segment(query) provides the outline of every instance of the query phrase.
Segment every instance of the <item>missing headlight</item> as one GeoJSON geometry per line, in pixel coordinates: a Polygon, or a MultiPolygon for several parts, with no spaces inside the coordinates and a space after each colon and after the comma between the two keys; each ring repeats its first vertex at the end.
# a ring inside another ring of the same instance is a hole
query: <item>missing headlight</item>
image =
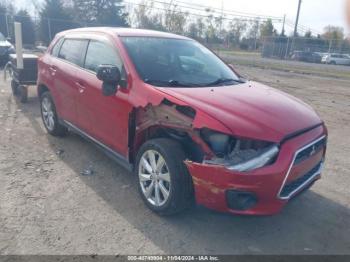
{"type": "Polygon", "coordinates": [[[205,129],[201,130],[201,135],[204,140],[210,147],[213,151],[215,155],[221,158],[226,156],[225,155],[228,153],[228,149],[230,144],[230,136],[225,134],[210,130],[211,129],[205,129]]]}
{"type": "Polygon", "coordinates": [[[244,172],[256,169],[273,163],[278,155],[279,149],[278,145],[270,142],[248,139],[243,139],[237,138],[213,131],[205,128],[201,133],[203,138],[213,151],[215,153],[216,157],[212,159],[203,161],[208,164],[222,165],[231,170],[244,172]]]}

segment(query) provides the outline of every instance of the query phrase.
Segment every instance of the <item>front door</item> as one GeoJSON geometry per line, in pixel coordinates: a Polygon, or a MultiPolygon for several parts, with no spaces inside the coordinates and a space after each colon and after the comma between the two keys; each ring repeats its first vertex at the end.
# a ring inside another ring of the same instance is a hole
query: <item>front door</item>
{"type": "Polygon", "coordinates": [[[129,114],[131,107],[128,101],[128,90],[119,88],[117,94],[109,97],[103,96],[102,91],[102,82],[96,78],[96,74],[98,66],[103,64],[116,65],[123,73],[123,63],[119,55],[115,46],[107,39],[101,40],[90,40],[87,50],[85,59],[84,68],[78,69],[78,78],[77,83],[79,91],[79,97],[77,100],[77,111],[79,126],[90,135],[97,140],[122,155],[126,156],[128,151],[128,124],[129,114]]]}

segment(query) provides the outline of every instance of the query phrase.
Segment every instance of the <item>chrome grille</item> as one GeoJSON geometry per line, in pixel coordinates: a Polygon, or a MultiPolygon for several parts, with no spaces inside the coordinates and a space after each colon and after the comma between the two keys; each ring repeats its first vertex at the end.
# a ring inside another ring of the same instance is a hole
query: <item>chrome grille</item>
{"type": "Polygon", "coordinates": [[[325,147],[326,143],[326,138],[324,138],[319,141],[306,148],[297,154],[296,159],[295,157],[294,165],[298,165],[299,164],[305,160],[321,151],[325,147]]]}
{"type": "Polygon", "coordinates": [[[288,177],[291,171],[294,166],[299,164],[304,161],[318,153],[326,147],[327,141],[327,137],[323,136],[302,148],[298,150],[295,154],[292,162],[280,189],[278,196],[281,199],[288,199],[292,197],[296,193],[311,184],[312,181],[319,175],[320,175],[323,167],[323,161],[317,164],[313,169],[309,171],[301,177],[287,184],[288,177]]]}
{"type": "Polygon", "coordinates": [[[281,198],[287,198],[291,196],[302,188],[307,186],[308,185],[312,182],[314,177],[318,176],[321,172],[323,163],[321,161],[320,163],[316,165],[313,169],[308,172],[303,176],[287,184],[283,187],[281,192],[280,195],[281,198]]]}

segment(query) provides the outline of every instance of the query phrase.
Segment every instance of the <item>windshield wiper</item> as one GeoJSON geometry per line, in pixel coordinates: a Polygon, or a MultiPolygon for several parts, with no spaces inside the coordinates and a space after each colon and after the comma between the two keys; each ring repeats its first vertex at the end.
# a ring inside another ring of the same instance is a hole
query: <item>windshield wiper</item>
{"type": "Polygon", "coordinates": [[[205,85],[206,86],[214,86],[227,83],[233,83],[231,82],[238,83],[244,83],[244,81],[235,79],[225,78],[220,78],[215,81],[205,85]]]}
{"type": "Polygon", "coordinates": [[[172,87],[198,87],[199,85],[192,83],[188,83],[182,82],[175,80],[169,80],[169,85],[172,87]]]}
{"type": "Polygon", "coordinates": [[[203,84],[187,83],[176,80],[170,80],[168,81],[164,80],[160,80],[144,79],[145,83],[162,87],[206,87],[215,86],[227,83],[246,83],[242,80],[230,79],[221,78],[211,83],[205,84],[203,84]]]}
{"type": "Polygon", "coordinates": [[[171,80],[167,81],[163,80],[158,80],[144,79],[145,83],[157,85],[168,87],[198,87],[198,85],[190,83],[186,83],[175,80],[171,80]]]}
{"type": "Polygon", "coordinates": [[[145,79],[144,82],[152,85],[163,86],[169,86],[169,85],[168,81],[156,80],[149,79],[145,79]]]}

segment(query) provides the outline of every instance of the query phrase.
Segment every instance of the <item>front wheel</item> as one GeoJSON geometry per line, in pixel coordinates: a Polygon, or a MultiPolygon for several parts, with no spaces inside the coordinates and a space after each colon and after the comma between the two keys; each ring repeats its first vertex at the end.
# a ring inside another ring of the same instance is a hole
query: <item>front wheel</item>
{"type": "Polygon", "coordinates": [[[136,164],[135,170],[138,180],[139,191],[143,200],[151,210],[161,215],[170,215],[181,212],[191,206],[194,202],[192,181],[189,173],[184,163],[186,157],[181,145],[175,141],[168,139],[155,139],[147,142],[142,146],[138,154],[136,164]]]}

